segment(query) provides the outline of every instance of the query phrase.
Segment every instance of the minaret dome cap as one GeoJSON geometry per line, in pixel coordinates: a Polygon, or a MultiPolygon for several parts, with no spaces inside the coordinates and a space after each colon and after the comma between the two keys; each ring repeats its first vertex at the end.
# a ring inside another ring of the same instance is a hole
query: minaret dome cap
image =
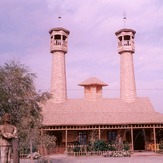
{"type": "Polygon", "coordinates": [[[55,27],[57,28],[53,28],[49,30],[50,35],[53,31],[58,31],[62,30],[63,31],[69,35],[70,33],[70,31],[62,27],[55,27]]]}
{"type": "Polygon", "coordinates": [[[117,35],[118,35],[122,32],[132,32],[134,35],[136,32],[136,31],[132,29],[124,28],[119,30],[114,34],[117,35]]]}

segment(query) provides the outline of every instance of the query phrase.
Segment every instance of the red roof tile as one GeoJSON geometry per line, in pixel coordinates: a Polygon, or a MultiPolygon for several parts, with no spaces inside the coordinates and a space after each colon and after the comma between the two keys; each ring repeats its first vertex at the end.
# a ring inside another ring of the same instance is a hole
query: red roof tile
{"type": "Polygon", "coordinates": [[[119,99],[102,99],[95,101],[90,101],[82,99],[70,99],[65,102],[66,103],[58,104],[51,102],[53,101],[49,101],[44,105],[42,106],[43,112],[42,110],[43,118],[43,125],[78,125],[92,125],[99,124],[97,125],[104,124],[136,124],[159,123],[163,123],[163,114],[162,114],[155,112],[149,99],[145,97],[143,98],[144,97],[140,98],[137,98],[135,102],[131,103],[126,103],[119,99]]]}
{"type": "Polygon", "coordinates": [[[96,85],[107,86],[109,85],[105,83],[99,79],[95,77],[90,77],[92,78],[89,78],[78,85],[82,86],[91,85],[96,85]]]}

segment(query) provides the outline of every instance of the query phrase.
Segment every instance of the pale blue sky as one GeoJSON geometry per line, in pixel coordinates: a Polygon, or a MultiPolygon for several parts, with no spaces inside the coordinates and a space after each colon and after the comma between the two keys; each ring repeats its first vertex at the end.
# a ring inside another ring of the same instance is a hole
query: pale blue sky
{"type": "Polygon", "coordinates": [[[135,74],[138,96],[146,96],[150,98],[154,106],[156,111],[163,113],[163,26],[163,0],[140,0],[136,1],[126,0],[0,0],[0,64],[3,65],[6,61],[15,59],[30,67],[31,71],[37,74],[36,84],[36,88],[43,91],[50,89],[51,63],[51,55],[49,51],[49,34],[48,32],[50,28],[61,26],[70,30],[69,43],[69,50],[66,55],[68,94],[69,98],[83,98],[83,92],[82,87],[79,87],[78,84],[89,77],[95,76],[110,85],[104,89],[104,97],[108,98],[119,97],[119,80],[120,76],[119,71],[120,66],[119,61],[120,58],[117,52],[117,41],[114,33],[118,30],[125,27],[122,20],[124,11],[126,12],[127,18],[126,27],[136,30],[135,45],[136,50],[134,56],[135,74]],[[62,20],[58,20],[58,16],[62,16],[62,20]]]}

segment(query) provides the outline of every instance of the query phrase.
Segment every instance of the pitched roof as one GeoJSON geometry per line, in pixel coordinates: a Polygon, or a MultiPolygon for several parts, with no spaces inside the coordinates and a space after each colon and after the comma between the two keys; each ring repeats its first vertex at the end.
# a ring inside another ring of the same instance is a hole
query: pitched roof
{"type": "Polygon", "coordinates": [[[163,123],[163,114],[162,114],[155,112],[148,98],[143,97],[141,98],[137,98],[135,102],[131,103],[128,103],[124,102],[119,99],[101,99],[96,101],[92,101],[81,99],[70,99],[65,102],[66,103],[59,104],[53,103],[53,102],[49,100],[46,104],[42,106],[43,112],[42,110],[43,118],[43,125],[51,126],[54,125],[56,126],[61,125],[97,125],[103,124],[107,125],[112,124],[136,124],[159,123],[163,123]]]}
{"type": "Polygon", "coordinates": [[[89,78],[78,85],[82,86],[91,85],[96,85],[107,86],[109,85],[105,83],[99,79],[95,77],[90,77],[92,78],[89,78]]]}

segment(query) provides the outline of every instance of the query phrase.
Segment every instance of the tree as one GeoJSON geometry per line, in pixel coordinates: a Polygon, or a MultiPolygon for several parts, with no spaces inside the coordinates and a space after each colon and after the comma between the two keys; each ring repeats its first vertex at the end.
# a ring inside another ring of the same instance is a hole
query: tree
{"type": "Polygon", "coordinates": [[[44,92],[42,93],[39,91],[37,92],[34,85],[34,80],[37,76],[35,74],[30,72],[29,68],[17,61],[10,61],[6,63],[5,62],[4,66],[0,66],[0,116],[1,116],[5,113],[10,113],[12,116],[12,123],[18,128],[18,132],[20,141],[20,146],[27,146],[31,140],[31,138],[36,145],[38,143],[39,127],[40,129],[42,123],[42,119],[40,103],[42,103],[49,99],[51,96],[48,92],[44,92]]]}

